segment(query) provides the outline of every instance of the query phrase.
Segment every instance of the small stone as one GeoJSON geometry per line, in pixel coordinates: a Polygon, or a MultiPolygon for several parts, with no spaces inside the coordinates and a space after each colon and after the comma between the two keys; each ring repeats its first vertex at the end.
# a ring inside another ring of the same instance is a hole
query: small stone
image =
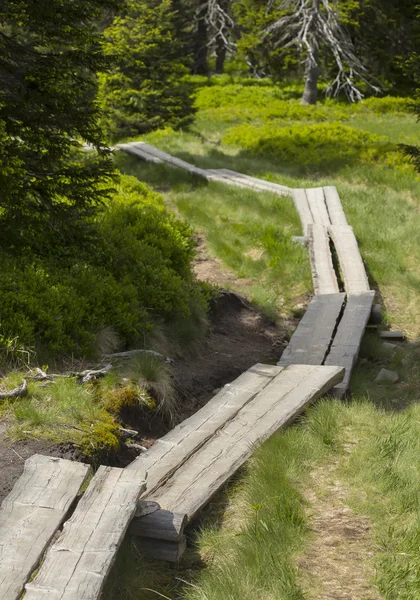
{"type": "Polygon", "coordinates": [[[308,244],[308,238],[305,236],[292,236],[291,240],[293,243],[297,243],[301,245],[306,247],[308,244]]]}
{"type": "Polygon", "coordinates": [[[374,381],[376,383],[384,383],[382,382],[389,383],[394,383],[398,382],[399,378],[398,373],[384,368],[382,368],[374,381]]]}
{"type": "Polygon", "coordinates": [[[404,339],[404,335],[402,331],[398,330],[385,330],[383,331],[379,331],[378,333],[379,337],[386,339],[404,339]]]}
{"type": "Polygon", "coordinates": [[[392,350],[390,349],[395,349],[397,346],[398,345],[390,342],[383,342],[383,347],[392,350]]]}

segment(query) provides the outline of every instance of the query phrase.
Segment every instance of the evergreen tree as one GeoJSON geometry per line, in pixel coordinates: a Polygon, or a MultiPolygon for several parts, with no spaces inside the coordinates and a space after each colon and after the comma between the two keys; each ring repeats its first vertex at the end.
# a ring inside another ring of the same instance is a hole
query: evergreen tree
{"type": "Polygon", "coordinates": [[[194,112],[191,85],[184,81],[184,77],[189,71],[191,60],[185,53],[185,25],[180,18],[180,14],[171,0],[128,0],[126,13],[116,18],[111,26],[104,32],[107,39],[107,53],[112,58],[115,66],[111,74],[103,74],[101,84],[101,96],[104,108],[108,118],[108,129],[112,138],[138,135],[167,125],[175,128],[186,125],[191,122],[194,112]]]}
{"type": "Polygon", "coordinates": [[[100,111],[96,98],[97,91],[96,72],[107,68],[108,62],[102,50],[102,39],[97,26],[105,11],[118,9],[121,0],[38,0],[34,2],[22,2],[18,0],[0,0],[0,225],[3,243],[15,246],[28,243],[44,245],[42,240],[55,233],[59,239],[74,234],[83,218],[91,213],[107,192],[106,186],[98,187],[98,182],[112,178],[113,170],[109,152],[97,123],[100,111]],[[98,151],[91,158],[85,153],[77,159],[75,152],[84,140],[98,151]]]}

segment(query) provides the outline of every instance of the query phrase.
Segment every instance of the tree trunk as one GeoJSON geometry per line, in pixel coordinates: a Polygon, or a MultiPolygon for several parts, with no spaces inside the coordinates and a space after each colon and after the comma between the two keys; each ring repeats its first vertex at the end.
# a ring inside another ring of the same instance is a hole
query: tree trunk
{"type": "Polygon", "coordinates": [[[215,66],[216,74],[222,74],[224,71],[224,65],[226,57],[226,47],[224,41],[220,35],[216,41],[216,64],[215,66]]]}
{"type": "Polygon", "coordinates": [[[207,25],[205,21],[206,5],[203,6],[197,17],[197,24],[195,36],[195,52],[194,69],[193,67],[194,74],[201,75],[208,75],[208,67],[207,56],[208,52],[207,43],[207,25]]]}
{"type": "Polygon", "coordinates": [[[301,104],[310,104],[314,105],[317,101],[318,89],[317,85],[319,76],[319,54],[318,45],[315,41],[312,48],[313,60],[308,57],[305,72],[305,86],[301,101],[301,104]]]}

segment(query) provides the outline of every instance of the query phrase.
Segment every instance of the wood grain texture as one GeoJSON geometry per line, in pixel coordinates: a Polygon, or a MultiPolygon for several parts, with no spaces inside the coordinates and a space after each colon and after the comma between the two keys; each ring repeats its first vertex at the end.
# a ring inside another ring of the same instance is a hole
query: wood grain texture
{"type": "Polygon", "coordinates": [[[140,147],[138,147],[133,144],[128,143],[126,144],[117,144],[116,148],[122,150],[127,153],[135,156],[143,160],[157,164],[163,164],[164,161],[157,157],[146,152],[140,147]]]}
{"type": "Polygon", "coordinates": [[[26,584],[25,600],[38,600],[47,598],[51,600],[94,600],[98,598],[129,524],[136,510],[139,497],[145,486],[144,481],[137,477],[133,479],[130,473],[123,469],[100,466],[72,516],[65,524],[62,532],[55,543],[48,549],[43,563],[33,581],[26,584]]]}
{"type": "Polygon", "coordinates": [[[221,429],[180,468],[174,474],[166,483],[155,491],[151,498],[167,509],[176,512],[186,513],[190,521],[247,459],[253,451],[254,447],[266,439],[282,426],[286,425],[310,402],[321,396],[341,380],[345,370],[337,367],[291,365],[285,369],[261,392],[221,429]]]}
{"type": "Polygon", "coordinates": [[[249,187],[263,191],[269,191],[281,195],[291,195],[292,191],[289,187],[262,179],[257,178],[228,169],[213,169],[208,171],[212,173],[219,174],[232,180],[232,181],[245,184],[249,187]]]}
{"type": "Polygon", "coordinates": [[[153,513],[132,520],[128,532],[129,534],[138,536],[177,542],[182,537],[187,518],[185,514],[175,513],[161,509],[153,513]]]}
{"type": "Polygon", "coordinates": [[[352,369],[356,361],[366,326],[370,316],[375,293],[373,290],[360,295],[348,297],[344,312],[340,322],[325,364],[330,365],[340,366],[345,368],[345,375],[343,381],[334,388],[333,393],[338,396],[342,396],[347,391],[350,381],[352,369]]]}
{"type": "Polygon", "coordinates": [[[171,155],[158,149],[153,146],[143,142],[133,142],[129,144],[156,158],[160,159],[161,161],[182,169],[194,175],[207,178],[207,172],[203,169],[201,169],[192,164],[171,155]]]}
{"type": "Polygon", "coordinates": [[[24,586],[30,575],[37,566],[45,550],[56,531],[60,527],[79,491],[90,471],[90,467],[84,464],[47,456],[35,455],[25,461],[24,471],[11,492],[4,500],[0,509],[0,600],[14,600],[21,597],[24,586]]]}
{"type": "Polygon", "coordinates": [[[306,194],[313,219],[313,222],[318,225],[322,225],[327,228],[331,224],[325,201],[324,193],[323,188],[306,188],[306,194]]]}
{"type": "Polygon", "coordinates": [[[368,279],[352,227],[334,226],[330,226],[329,231],[337,252],[345,288],[348,295],[358,295],[370,291],[368,279]]]}
{"type": "Polygon", "coordinates": [[[327,186],[323,188],[323,189],[327,208],[330,220],[332,225],[343,226],[348,226],[348,224],[337,190],[334,186],[327,186]]]}
{"type": "Polygon", "coordinates": [[[296,189],[292,191],[294,203],[302,224],[302,229],[305,237],[308,235],[308,226],[314,222],[312,214],[309,205],[305,189],[296,189]]]}
{"type": "Polygon", "coordinates": [[[174,562],[178,561],[186,550],[186,536],[183,534],[178,542],[173,542],[164,540],[145,538],[136,538],[136,546],[140,552],[144,553],[149,558],[170,562],[174,562]]]}
{"type": "Polygon", "coordinates": [[[243,374],[230,384],[228,384],[202,408],[188,419],[184,421],[162,438],[157,441],[147,452],[143,453],[125,469],[136,476],[142,477],[144,472],[148,471],[147,487],[144,497],[149,498],[150,493],[177,469],[195,452],[204,444],[228,421],[232,418],[263,389],[267,386],[280,371],[281,367],[270,365],[257,364],[243,374]]]}
{"type": "Polygon", "coordinates": [[[327,228],[321,225],[312,224],[308,226],[308,233],[310,260],[313,281],[314,291],[316,295],[320,294],[322,295],[339,293],[338,283],[333,264],[327,228]]]}
{"type": "Polygon", "coordinates": [[[344,293],[314,296],[284,352],[278,364],[281,366],[286,366],[292,364],[322,365],[332,340],[333,334],[338,322],[344,301],[345,297],[344,293]]]}

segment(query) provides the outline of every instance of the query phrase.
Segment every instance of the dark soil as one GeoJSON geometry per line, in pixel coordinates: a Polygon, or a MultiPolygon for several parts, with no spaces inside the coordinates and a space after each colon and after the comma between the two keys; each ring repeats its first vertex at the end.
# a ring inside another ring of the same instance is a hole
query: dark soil
{"type": "MultiPolygon", "coordinates": [[[[277,325],[250,306],[245,298],[247,282],[243,280],[235,280],[233,275],[217,260],[206,256],[203,240],[199,240],[199,256],[196,263],[196,272],[199,277],[213,283],[217,282],[240,290],[241,296],[226,291],[213,301],[211,306],[209,331],[199,350],[186,359],[177,359],[174,365],[174,376],[181,401],[179,419],[181,421],[199,409],[224,385],[258,362],[269,363],[277,362],[286,343],[285,338],[296,323],[284,320],[277,325]]],[[[75,448],[70,445],[56,445],[34,440],[29,440],[13,443],[7,438],[7,422],[0,420],[0,502],[7,495],[22,472],[25,459],[36,453],[51,455],[72,460],[81,460],[75,448]]],[[[136,414],[123,415],[124,424],[140,432],[134,443],[148,448],[170,428],[157,416],[136,414]]],[[[122,444],[119,455],[102,458],[103,464],[124,467],[134,459],[141,449],[122,444]]]]}

